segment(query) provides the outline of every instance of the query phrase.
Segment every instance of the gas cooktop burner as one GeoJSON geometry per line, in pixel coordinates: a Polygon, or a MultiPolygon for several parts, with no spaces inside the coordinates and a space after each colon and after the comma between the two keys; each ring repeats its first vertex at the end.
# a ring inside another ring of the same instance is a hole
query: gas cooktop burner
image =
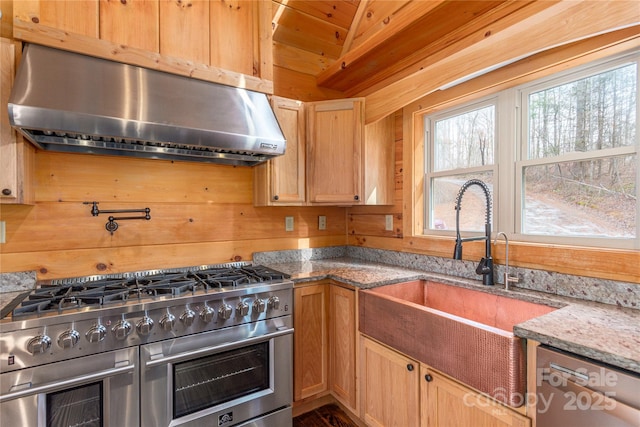
{"type": "Polygon", "coordinates": [[[159,297],[179,297],[201,291],[222,290],[271,281],[288,279],[290,276],[260,265],[234,265],[230,266],[209,266],[179,271],[162,271],[126,273],[118,277],[96,277],[64,279],[54,280],[49,283],[44,283],[30,293],[22,296],[22,301],[15,305],[12,314],[14,320],[30,316],[52,313],[62,313],[69,310],[87,308],[96,308],[136,300],[159,297]]]}

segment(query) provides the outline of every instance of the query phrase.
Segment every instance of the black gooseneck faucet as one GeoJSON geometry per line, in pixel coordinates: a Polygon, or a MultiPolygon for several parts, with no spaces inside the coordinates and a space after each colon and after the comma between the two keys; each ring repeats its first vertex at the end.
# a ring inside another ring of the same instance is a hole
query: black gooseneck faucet
{"type": "Polygon", "coordinates": [[[460,189],[457,196],[455,205],[456,213],[456,240],[453,259],[462,260],[462,243],[469,241],[485,240],[485,255],[480,261],[476,269],[476,273],[483,276],[483,285],[491,286],[494,285],[493,272],[493,262],[491,254],[491,216],[492,204],[490,191],[486,183],[478,179],[471,179],[464,183],[460,189]],[[485,236],[471,237],[462,239],[460,235],[459,218],[461,207],[461,200],[465,192],[471,185],[477,185],[481,187],[485,195],[486,199],[485,236]]]}

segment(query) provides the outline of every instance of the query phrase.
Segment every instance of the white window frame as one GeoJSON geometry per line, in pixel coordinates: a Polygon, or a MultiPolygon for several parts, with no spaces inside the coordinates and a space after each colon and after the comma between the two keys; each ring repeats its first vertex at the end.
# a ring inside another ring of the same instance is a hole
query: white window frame
{"type": "Polygon", "coordinates": [[[492,211],[493,228],[497,226],[498,219],[495,214],[496,198],[498,184],[498,170],[497,166],[499,155],[499,99],[495,94],[454,108],[438,111],[423,117],[425,124],[424,128],[426,145],[424,162],[425,166],[424,186],[425,198],[424,217],[423,222],[424,226],[423,234],[438,234],[447,235],[451,234],[451,230],[443,230],[431,229],[431,208],[432,180],[435,178],[483,172],[491,172],[493,176],[494,188],[492,211]],[[436,122],[442,120],[486,107],[494,105],[495,111],[494,148],[493,146],[494,160],[490,165],[450,169],[438,171],[434,171],[435,148],[434,139],[436,122]]]}
{"type": "MultiPolygon", "coordinates": [[[[636,201],[636,238],[622,238],[532,235],[521,233],[523,210],[523,170],[528,166],[560,163],[568,161],[603,158],[625,155],[634,155],[640,172],[640,51],[632,53],[614,56],[530,82],[526,84],[504,90],[486,97],[443,109],[420,114],[416,118],[424,121],[423,176],[424,181],[423,224],[422,235],[455,236],[455,230],[431,230],[431,179],[440,176],[448,176],[462,173],[492,170],[494,183],[493,200],[493,233],[504,231],[517,240],[525,242],[623,249],[640,249],[640,196],[636,201]],[[528,94],[548,87],[552,87],[606,71],[636,61],[638,73],[637,96],[639,106],[636,110],[636,141],[634,145],[580,153],[572,153],[549,158],[527,159],[528,129],[528,94]],[[433,156],[434,152],[433,129],[435,121],[492,103],[496,104],[496,138],[494,150],[494,164],[489,166],[433,172],[433,156]]],[[[636,177],[636,189],[640,189],[640,173],[636,177]]]]}

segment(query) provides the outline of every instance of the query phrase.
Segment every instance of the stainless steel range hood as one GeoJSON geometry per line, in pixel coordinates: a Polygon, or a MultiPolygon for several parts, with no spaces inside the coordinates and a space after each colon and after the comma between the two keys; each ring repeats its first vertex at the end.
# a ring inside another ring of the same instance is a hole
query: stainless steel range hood
{"type": "Polygon", "coordinates": [[[37,45],[29,44],[25,49],[8,105],[10,123],[37,146],[45,150],[117,155],[174,160],[210,162],[237,165],[254,165],[284,153],[286,142],[265,94],[170,74],[37,45]]]}

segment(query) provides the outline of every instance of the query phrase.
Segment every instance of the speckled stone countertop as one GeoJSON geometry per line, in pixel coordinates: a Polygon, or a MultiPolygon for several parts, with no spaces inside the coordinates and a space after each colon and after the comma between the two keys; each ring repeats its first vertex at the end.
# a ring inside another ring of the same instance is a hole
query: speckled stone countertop
{"type": "Polygon", "coordinates": [[[326,259],[266,264],[270,267],[290,275],[295,284],[325,279],[333,279],[362,289],[419,279],[437,280],[441,282],[554,306],[559,309],[550,313],[514,326],[514,332],[516,336],[535,340],[547,345],[597,360],[632,371],[640,373],[640,310],[599,303],[585,301],[523,289],[504,290],[501,286],[487,287],[476,281],[361,260],[356,258],[335,258],[326,259]]]}

